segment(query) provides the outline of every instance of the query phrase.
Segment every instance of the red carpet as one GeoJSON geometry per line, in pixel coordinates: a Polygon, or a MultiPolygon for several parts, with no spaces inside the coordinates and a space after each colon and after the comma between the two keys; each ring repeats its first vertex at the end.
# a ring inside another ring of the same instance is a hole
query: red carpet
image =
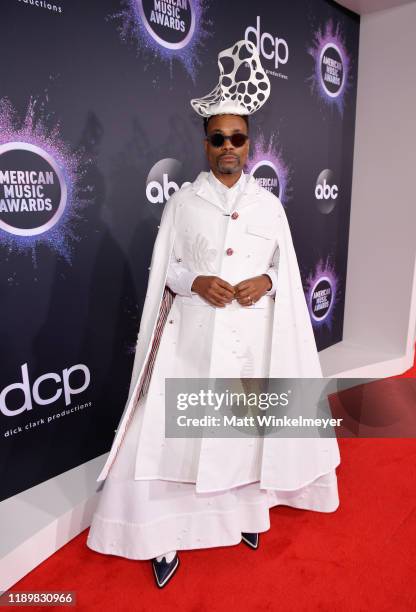
{"type": "MultiPolygon", "coordinates": [[[[232,547],[180,552],[181,565],[175,578],[160,592],[155,586],[150,562],[139,562],[95,553],[86,547],[87,529],[13,587],[12,591],[31,590],[75,590],[77,594],[77,610],[93,611],[121,610],[169,610],[176,609],[199,612],[220,610],[339,611],[416,611],[416,439],[340,439],[341,465],[338,469],[340,508],[334,513],[328,514],[297,510],[282,506],[271,509],[271,530],[261,535],[259,550],[254,551],[242,544],[232,547]]],[[[402,376],[416,377],[416,365],[402,376]]]]}

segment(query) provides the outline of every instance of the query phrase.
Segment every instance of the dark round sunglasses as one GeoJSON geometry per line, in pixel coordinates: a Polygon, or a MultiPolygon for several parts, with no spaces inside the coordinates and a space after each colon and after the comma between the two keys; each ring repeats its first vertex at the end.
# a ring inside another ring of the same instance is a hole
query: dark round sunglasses
{"type": "Polygon", "coordinates": [[[230,136],[226,136],[221,133],[214,133],[207,137],[207,139],[213,147],[219,148],[223,146],[226,139],[228,139],[234,147],[239,148],[245,144],[248,139],[248,135],[241,133],[235,133],[230,136]]]}

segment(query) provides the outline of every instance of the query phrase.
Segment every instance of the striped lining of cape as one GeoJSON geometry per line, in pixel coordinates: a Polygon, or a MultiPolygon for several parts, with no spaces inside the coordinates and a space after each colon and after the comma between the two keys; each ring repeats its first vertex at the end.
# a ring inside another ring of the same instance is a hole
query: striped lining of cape
{"type": "Polygon", "coordinates": [[[146,394],[149,386],[156,357],[164,327],[175,296],[169,287],[165,286],[156,324],[151,350],[144,368],[138,388],[136,392],[133,407],[126,423],[125,428],[115,454],[109,466],[108,471],[111,469],[125,436],[130,422],[132,418],[138,402],[140,398],[146,394]]]}

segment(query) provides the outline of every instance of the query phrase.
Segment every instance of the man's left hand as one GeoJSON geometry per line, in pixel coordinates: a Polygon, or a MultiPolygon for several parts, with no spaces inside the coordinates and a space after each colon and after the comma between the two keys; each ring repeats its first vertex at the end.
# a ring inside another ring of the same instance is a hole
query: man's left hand
{"type": "Polygon", "coordinates": [[[234,286],[234,298],[243,306],[249,306],[256,302],[271,289],[272,283],[270,278],[266,273],[243,281],[234,286]]]}

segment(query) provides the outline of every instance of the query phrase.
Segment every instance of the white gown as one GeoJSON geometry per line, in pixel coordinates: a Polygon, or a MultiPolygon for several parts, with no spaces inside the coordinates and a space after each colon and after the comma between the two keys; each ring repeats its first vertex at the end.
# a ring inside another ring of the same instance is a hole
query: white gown
{"type": "MultiPolygon", "coordinates": [[[[233,482],[238,484],[230,488],[206,492],[196,491],[193,457],[199,453],[201,440],[197,438],[165,439],[162,415],[155,414],[153,406],[149,405],[146,395],[140,399],[120,449],[104,483],[88,536],[87,545],[97,552],[122,556],[131,559],[151,559],[168,551],[232,545],[241,542],[241,532],[261,533],[270,529],[269,508],[281,504],[293,507],[323,512],[331,512],[337,509],[339,503],[336,473],[334,469],[300,488],[293,490],[260,489],[260,460],[263,438],[241,438],[238,442],[245,448],[235,466],[233,482]],[[151,471],[152,446],[160,451],[159,444],[163,445],[161,471],[163,478],[151,471]],[[180,479],[173,473],[169,474],[169,456],[183,457],[180,479]],[[150,441],[140,436],[146,418],[154,424],[150,441]],[[142,445],[140,464],[135,464],[138,444],[142,445]],[[149,469],[145,466],[149,456],[149,469]]],[[[261,309],[262,324],[247,325],[247,309],[234,302],[223,310],[224,333],[232,327],[238,330],[237,338],[242,337],[256,353],[249,355],[247,376],[262,378],[267,376],[270,334],[273,312],[273,287],[263,299],[267,306],[261,309]],[[251,329],[255,329],[255,338],[250,338],[251,329]]],[[[199,338],[198,348],[193,344],[192,357],[187,373],[192,378],[192,365],[207,362],[205,352],[209,350],[209,343],[201,337],[200,320],[208,315],[206,307],[194,304],[187,308],[192,297],[176,294],[169,317],[182,318],[182,324],[196,329],[186,336],[199,338]]],[[[224,354],[218,356],[217,363],[227,363],[226,377],[241,377],[245,367],[237,351],[229,352],[229,343],[224,343],[224,354]]],[[[162,370],[157,355],[150,385],[160,384],[165,378],[187,376],[183,371],[162,370]]],[[[243,183],[244,175],[231,191],[218,182],[213,182],[229,210],[243,183]]],[[[184,274],[180,282],[180,268],[170,273],[171,284],[176,279],[176,285],[171,287],[175,292],[192,284],[192,278],[184,274]]],[[[165,325],[159,350],[172,332],[169,325],[165,325]]],[[[185,354],[179,362],[186,368],[185,354]]],[[[261,313],[253,310],[253,317],[261,313]]],[[[223,350],[220,343],[216,350],[223,350]]]]}

